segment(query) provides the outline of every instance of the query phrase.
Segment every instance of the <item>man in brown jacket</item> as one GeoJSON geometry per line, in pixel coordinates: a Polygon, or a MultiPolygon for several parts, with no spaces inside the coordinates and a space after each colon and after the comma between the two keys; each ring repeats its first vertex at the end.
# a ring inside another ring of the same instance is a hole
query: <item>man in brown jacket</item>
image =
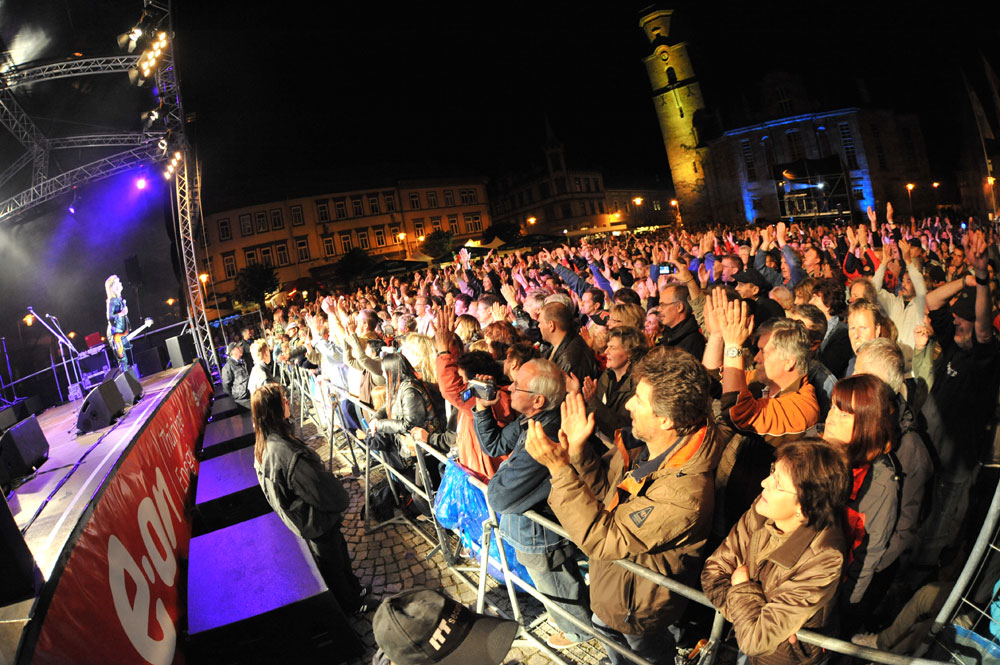
{"type": "MultiPolygon", "coordinates": [[[[654,663],[673,663],[674,643],[668,627],[679,618],[687,601],[613,563],[623,558],[690,585],[699,576],[702,551],[711,530],[715,468],[719,448],[718,433],[709,414],[709,379],[706,371],[692,355],[679,349],[660,347],[650,352],[635,368],[639,380],[633,397],[626,404],[633,426],[616,432],[615,448],[600,458],[588,441],[594,429],[594,415],[587,415],[580,393],[572,393],[563,404],[559,443],[549,440],[539,426],[530,423],[526,450],[552,474],[548,503],[574,543],[590,558],[592,625],[601,634],[654,663]]],[[[616,652],[607,649],[611,664],[627,662],[616,652]]]]}

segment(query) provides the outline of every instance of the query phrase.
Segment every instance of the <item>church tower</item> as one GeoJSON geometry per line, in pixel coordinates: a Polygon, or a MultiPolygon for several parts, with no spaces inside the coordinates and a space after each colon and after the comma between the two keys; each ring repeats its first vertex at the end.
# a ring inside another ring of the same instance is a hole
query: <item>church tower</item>
{"type": "Polygon", "coordinates": [[[695,121],[696,113],[704,114],[704,103],[701,90],[690,59],[686,42],[671,43],[670,31],[673,10],[653,7],[645,11],[640,20],[640,26],[644,31],[652,51],[644,60],[653,93],[653,99],[662,134],[675,191],[683,218],[697,225],[708,223],[711,210],[703,162],[707,162],[707,148],[700,146],[695,121]]]}

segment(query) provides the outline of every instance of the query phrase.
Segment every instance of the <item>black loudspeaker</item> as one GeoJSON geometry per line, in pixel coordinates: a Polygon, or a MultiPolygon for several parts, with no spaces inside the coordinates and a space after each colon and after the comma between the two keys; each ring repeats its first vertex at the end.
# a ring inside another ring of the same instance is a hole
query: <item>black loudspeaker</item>
{"type": "Polygon", "coordinates": [[[0,568],[4,573],[0,578],[0,604],[5,605],[31,597],[35,590],[35,562],[15,522],[6,500],[0,511],[0,568]]]}
{"type": "Polygon", "coordinates": [[[19,421],[24,419],[28,414],[26,405],[24,401],[19,401],[11,405],[0,409],[0,433],[15,425],[19,421]]]}
{"type": "Polygon", "coordinates": [[[159,347],[153,347],[137,351],[133,351],[134,355],[135,365],[139,377],[146,377],[163,371],[163,363],[159,347]]]}
{"type": "Polygon", "coordinates": [[[122,398],[126,405],[132,405],[141,398],[143,394],[141,384],[130,371],[119,374],[114,381],[122,398]]]}
{"type": "Polygon", "coordinates": [[[7,475],[12,479],[18,478],[30,475],[48,459],[49,445],[45,436],[41,429],[35,416],[31,416],[6,431],[0,438],[0,459],[7,475]]]}
{"type": "Polygon", "coordinates": [[[125,259],[125,270],[127,279],[130,284],[135,287],[143,286],[143,278],[141,268],[138,259],[136,255],[131,255],[125,259]]]}
{"type": "Polygon", "coordinates": [[[190,334],[186,334],[168,338],[166,342],[171,368],[175,368],[183,367],[193,362],[197,356],[195,351],[194,342],[190,334]]]}
{"type": "Polygon", "coordinates": [[[125,403],[115,381],[106,381],[90,391],[85,399],[78,414],[77,428],[80,433],[85,433],[106,427],[123,413],[125,408],[125,403]]]}

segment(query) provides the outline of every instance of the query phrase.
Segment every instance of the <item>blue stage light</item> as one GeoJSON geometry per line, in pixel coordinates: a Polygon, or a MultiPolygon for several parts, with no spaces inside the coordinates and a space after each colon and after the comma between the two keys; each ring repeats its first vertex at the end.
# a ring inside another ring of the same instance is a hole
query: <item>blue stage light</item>
{"type": "Polygon", "coordinates": [[[147,182],[145,177],[141,176],[136,180],[135,184],[137,189],[142,190],[146,188],[147,182]]]}

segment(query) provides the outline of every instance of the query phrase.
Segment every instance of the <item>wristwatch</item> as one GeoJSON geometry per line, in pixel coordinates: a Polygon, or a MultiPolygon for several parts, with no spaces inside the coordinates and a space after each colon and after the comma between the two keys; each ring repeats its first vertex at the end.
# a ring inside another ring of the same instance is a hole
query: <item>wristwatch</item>
{"type": "Polygon", "coordinates": [[[742,347],[736,346],[729,346],[725,348],[725,356],[731,358],[743,357],[743,351],[742,347]]]}

